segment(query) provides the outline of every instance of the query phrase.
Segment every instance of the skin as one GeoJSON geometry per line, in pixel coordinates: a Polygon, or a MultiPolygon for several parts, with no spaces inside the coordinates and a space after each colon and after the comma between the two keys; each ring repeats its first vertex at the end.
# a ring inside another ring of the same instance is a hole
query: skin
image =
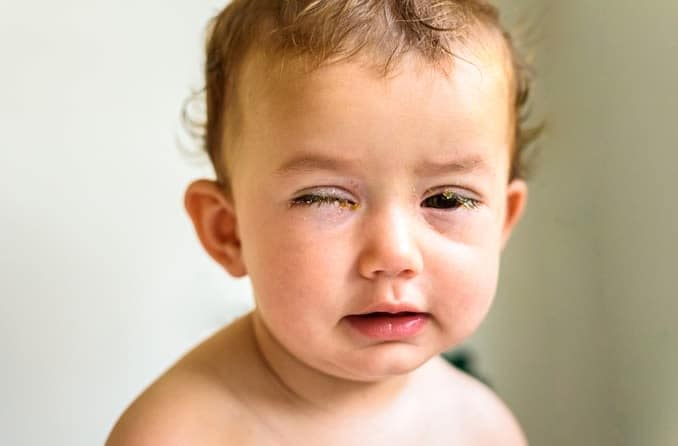
{"type": "Polygon", "coordinates": [[[510,88],[503,58],[497,55],[457,61],[447,75],[407,56],[392,76],[380,78],[357,60],[326,66],[307,75],[290,68],[274,76],[255,52],[244,65],[239,100],[241,110],[239,134],[229,142],[230,190],[206,179],[192,183],[186,193],[186,206],[205,250],[233,276],[250,275],[257,309],[200,344],[149,388],[124,414],[106,444],[299,444],[300,438],[328,444],[526,444],[520,429],[507,408],[485,387],[446,364],[437,355],[468,337],[484,318],[495,294],[500,254],[524,207],[527,192],[524,181],[508,179],[511,139],[510,88]],[[429,315],[423,330],[407,339],[385,342],[364,337],[347,322],[346,316],[367,312],[376,305],[405,303],[429,315]],[[452,206],[441,198],[465,197],[470,206],[452,206]]]}

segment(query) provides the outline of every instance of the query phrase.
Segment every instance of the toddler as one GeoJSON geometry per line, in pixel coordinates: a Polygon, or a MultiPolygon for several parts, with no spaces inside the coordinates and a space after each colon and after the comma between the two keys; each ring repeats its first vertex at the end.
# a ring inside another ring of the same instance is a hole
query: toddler
{"type": "Polygon", "coordinates": [[[193,182],[186,191],[185,205],[205,251],[234,277],[250,276],[256,309],[223,328],[178,361],[128,407],[107,440],[107,446],[236,445],[526,445],[518,423],[501,401],[481,383],[452,367],[439,355],[467,338],[484,319],[496,291],[500,254],[525,205],[527,190],[522,176],[521,153],[529,137],[522,118],[528,85],[510,39],[500,26],[496,9],[481,0],[234,0],[211,22],[206,50],[206,103],[205,146],[218,178],[193,182]]]}

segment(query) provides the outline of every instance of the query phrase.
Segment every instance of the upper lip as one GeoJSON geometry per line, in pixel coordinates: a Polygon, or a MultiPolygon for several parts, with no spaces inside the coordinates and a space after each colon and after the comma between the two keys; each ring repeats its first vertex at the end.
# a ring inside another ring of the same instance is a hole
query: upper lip
{"type": "Polygon", "coordinates": [[[373,313],[388,313],[392,314],[403,313],[424,313],[421,309],[416,306],[412,304],[404,303],[380,303],[374,305],[359,313],[356,315],[363,315],[373,313]]]}

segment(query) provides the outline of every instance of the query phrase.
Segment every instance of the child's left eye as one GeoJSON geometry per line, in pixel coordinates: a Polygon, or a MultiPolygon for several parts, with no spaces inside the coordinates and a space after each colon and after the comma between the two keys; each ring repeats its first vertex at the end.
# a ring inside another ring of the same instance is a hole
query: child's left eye
{"type": "Polygon", "coordinates": [[[466,197],[451,191],[444,191],[444,192],[431,196],[425,199],[421,202],[422,207],[428,207],[438,209],[456,209],[460,207],[470,209],[474,209],[478,207],[479,201],[472,198],[466,197]]]}

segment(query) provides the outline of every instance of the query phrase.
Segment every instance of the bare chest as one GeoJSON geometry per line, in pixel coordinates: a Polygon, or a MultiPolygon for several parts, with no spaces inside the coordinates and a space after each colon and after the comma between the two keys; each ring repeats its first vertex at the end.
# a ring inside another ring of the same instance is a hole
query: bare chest
{"type": "Polygon", "coordinates": [[[278,420],[249,420],[252,445],[269,445],[292,446],[321,444],[325,446],[366,445],[413,446],[445,446],[470,444],[460,425],[458,418],[452,413],[415,407],[405,416],[392,415],[348,417],[321,421],[314,419],[287,419],[283,417],[278,420]]]}

